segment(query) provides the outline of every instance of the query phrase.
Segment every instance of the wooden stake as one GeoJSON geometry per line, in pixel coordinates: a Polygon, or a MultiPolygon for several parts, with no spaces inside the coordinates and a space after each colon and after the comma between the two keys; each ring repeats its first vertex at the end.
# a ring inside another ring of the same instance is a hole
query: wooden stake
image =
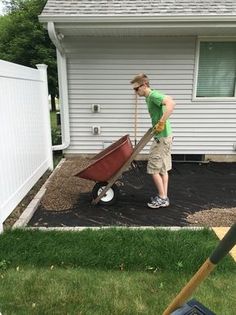
{"type": "Polygon", "coordinates": [[[167,308],[164,312],[163,315],[169,315],[174,311],[182,306],[185,302],[192,294],[198,286],[210,273],[215,267],[215,265],[211,263],[209,259],[207,259],[197,272],[175,298],[167,308]]]}
{"type": "Polygon", "coordinates": [[[137,121],[138,109],[137,111],[138,105],[138,99],[137,94],[136,92],[134,96],[135,98],[135,114],[134,129],[134,141],[136,147],[137,141],[137,121]]]}

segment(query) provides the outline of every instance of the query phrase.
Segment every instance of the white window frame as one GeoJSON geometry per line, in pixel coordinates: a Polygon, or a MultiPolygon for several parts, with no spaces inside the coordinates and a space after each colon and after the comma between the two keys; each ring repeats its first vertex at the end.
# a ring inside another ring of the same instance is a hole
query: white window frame
{"type": "Polygon", "coordinates": [[[219,41],[223,42],[232,41],[236,41],[236,37],[198,37],[197,40],[196,44],[195,61],[193,89],[193,94],[192,101],[203,102],[213,102],[220,101],[231,102],[235,102],[236,100],[236,83],[235,85],[234,96],[232,97],[197,97],[197,93],[198,75],[199,68],[200,48],[200,43],[204,41],[207,42],[215,42],[219,41]]]}

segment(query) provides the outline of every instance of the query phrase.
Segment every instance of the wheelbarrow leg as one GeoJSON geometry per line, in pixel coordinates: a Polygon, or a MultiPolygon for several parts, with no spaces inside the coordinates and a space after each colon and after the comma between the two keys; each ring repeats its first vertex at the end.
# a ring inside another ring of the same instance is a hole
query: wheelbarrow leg
{"type": "Polygon", "coordinates": [[[107,185],[103,191],[97,196],[98,197],[91,202],[93,203],[91,204],[96,205],[111,187],[118,179],[122,174],[129,166],[138,154],[152,138],[155,132],[153,129],[154,128],[150,128],[140,140],[138,144],[135,147],[133,152],[129,158],[114,176],[109,180],[107,185]]]}

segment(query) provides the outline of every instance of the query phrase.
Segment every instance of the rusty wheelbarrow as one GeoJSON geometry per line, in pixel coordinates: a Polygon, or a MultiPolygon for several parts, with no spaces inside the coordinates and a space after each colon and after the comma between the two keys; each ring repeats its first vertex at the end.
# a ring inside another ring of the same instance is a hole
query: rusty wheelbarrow
{"type": "Polygon", "coordinates": [[[82,178],[91,180],[96,182],[93,188],[92,193],[92,204],[95,205],[98,203],[105,205],[110,205],[114,204],[117,199],[118,192],[118,188],[115,182],[121,177],[122,173],[128,169],[138,154],[151,139],[155,133],[154,129],[150,128],[140,140],[137,145],[133,148],[129,135],[124,136],[114,143],[92,158],[90,165],[74,176],[82,178]]]}

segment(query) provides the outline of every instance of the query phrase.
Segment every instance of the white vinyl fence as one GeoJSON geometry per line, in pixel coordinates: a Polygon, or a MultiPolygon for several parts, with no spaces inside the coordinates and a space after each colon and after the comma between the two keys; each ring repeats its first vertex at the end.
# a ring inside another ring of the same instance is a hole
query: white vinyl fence
{"type": "Polygon", "coordinates": [[[48,169],[53,169],[52,151],[50,125],[50,116],[48,102],[47,65],[37,65],[37,69],[29,68],[0,60],[0,232],[3,231],[3,223],[22,199],[45,172],[48,169]]]}

